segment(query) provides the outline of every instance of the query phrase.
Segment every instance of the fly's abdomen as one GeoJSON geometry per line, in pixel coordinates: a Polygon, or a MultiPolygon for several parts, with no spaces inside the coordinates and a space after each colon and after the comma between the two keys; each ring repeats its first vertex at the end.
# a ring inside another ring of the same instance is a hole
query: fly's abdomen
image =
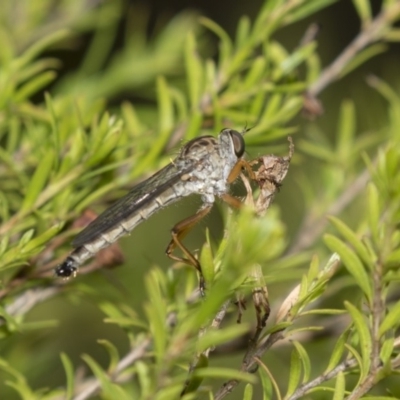
{"type": "Polygon", "coordinates": [[[91,240],[76,247],[61,265],[56,268],[56,275],[63,277],[69,277],[76,274],[78,267],[84,263],[88,259],[92,257],[102,249],[107,247],[116,241],[121,237],[128,234],[137,226],[152,216],[158,210],[172,203],[182,197],[182,188],[174,188],[172,187],[167,189],[160,195],[149,200],[130,215],[122,220],[116,223],[115,226],[100,233],[91,240]]]}

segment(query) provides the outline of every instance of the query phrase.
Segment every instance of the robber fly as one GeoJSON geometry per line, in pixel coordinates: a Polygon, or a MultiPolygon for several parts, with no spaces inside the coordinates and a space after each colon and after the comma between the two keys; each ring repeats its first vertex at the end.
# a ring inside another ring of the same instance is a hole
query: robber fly
{"type": "Polygon", "coordinates": [[[169,164],[152,176],[137,185],[127,194],[106,210],[75,237],[72,243],[74,249],[65,260],[54,270],[59,277],[68,277],[76,275],[79,266],[96,254],[100,250],[110,245],[122,236],[127,234],[157,211],[162,208],[192,194],[200,194],[203,203],[196,214],[185,219],[174,226],[171,231],[172,238],[167,248],[166,253],[171,259],[189,264],[196,268],[200,276],[200,290],[204,292],[204,280],[199,262],[183,244],[181,240],[186,233],[210,211],[217,196],[232,206],[238,208],[242,204],[238,199],[228,194],[229,184],[233,182],[240,173],[243,167],[251,171],[248,163],[242,158],[245,150],[245,144],[242,134],[232,129],[223,129],[217,137],[209,136],[202,136],[189,141],[181,150],[178,156],[169,164]],[[181,250],[184,257],[178,257],[172,253],[177,247],[181,250]]]}

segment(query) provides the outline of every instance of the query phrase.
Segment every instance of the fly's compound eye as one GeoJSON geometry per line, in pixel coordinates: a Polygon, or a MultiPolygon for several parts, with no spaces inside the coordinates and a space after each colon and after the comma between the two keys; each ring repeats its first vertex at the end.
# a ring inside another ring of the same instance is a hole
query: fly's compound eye
{"type": "Polygon", "coordinates": [[[230,130],[229,133],[231,136],[233,144],[235,154],[238,158],[242,157],[245,151],[245,143],[242,135],[238,132],[234,130],[230,130]]]}

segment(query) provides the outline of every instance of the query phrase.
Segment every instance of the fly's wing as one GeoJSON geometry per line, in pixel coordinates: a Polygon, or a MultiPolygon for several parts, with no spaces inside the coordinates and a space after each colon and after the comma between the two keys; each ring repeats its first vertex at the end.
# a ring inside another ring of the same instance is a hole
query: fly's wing
{"type": "Polygon", "coordinates": [[[155,174],[137,185],[127,194],[108,208],[93,221],[73,239],[72,246],[76,248],[83,245],[91,241],[110,229],[126,218],[142,206],[148,201],[158,196],[169,187],[177,182],[183,174],[188,173],[192,168],[184,170],[178,171],[174,164],[170,163],[165,167],[155,174]]]}

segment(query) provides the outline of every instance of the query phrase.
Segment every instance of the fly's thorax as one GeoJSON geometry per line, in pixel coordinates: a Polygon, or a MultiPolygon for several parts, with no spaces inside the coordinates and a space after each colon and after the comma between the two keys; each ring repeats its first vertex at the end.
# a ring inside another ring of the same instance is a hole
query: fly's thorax
{"type": "Polygon", "coordinates": [[[207,203],[213,203],[216,196],[220,196],[227,192],[228,188],[227,178],[238,159],[235,153],[231,134],[227,130],[223,130],[217,138],[210,136],[204,136],[192,140],[185,145],[180,154],[174,162],[179,169],[188,170],[181,177],[181,181],[184,185],[185,191],[202,195],[202,200],[207,203]]]}

